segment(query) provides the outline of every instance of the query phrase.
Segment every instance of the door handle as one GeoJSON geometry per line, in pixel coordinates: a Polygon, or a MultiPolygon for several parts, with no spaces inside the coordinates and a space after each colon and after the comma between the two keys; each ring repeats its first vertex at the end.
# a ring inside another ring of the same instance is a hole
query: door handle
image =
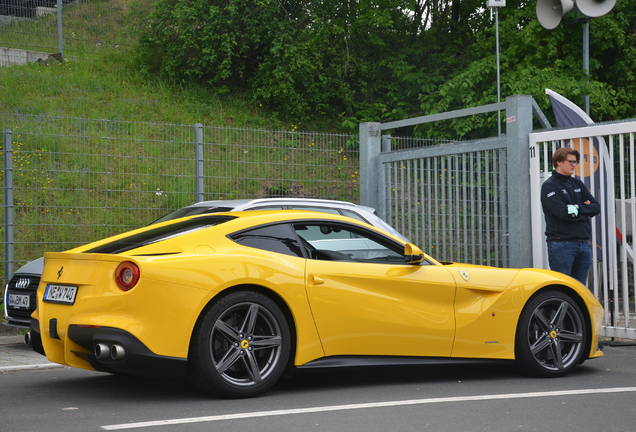
{"type": "Polygon", "coordinates": [[[325,280],[319,277],[313,275],[309,275],[308,280],[309,285],[319,285],[324,283],[325,281],[325,280]]]}

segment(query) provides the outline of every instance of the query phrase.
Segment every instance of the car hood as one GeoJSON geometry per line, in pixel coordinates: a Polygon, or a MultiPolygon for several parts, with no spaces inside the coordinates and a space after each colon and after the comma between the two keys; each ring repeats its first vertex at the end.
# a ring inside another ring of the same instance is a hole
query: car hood
{"type": "Polygon", "coordinates": [[[16,270],[14,274],[30,274],[41,275],[43,270],[44,264],[44,256],[30,262],[16,270]]]}

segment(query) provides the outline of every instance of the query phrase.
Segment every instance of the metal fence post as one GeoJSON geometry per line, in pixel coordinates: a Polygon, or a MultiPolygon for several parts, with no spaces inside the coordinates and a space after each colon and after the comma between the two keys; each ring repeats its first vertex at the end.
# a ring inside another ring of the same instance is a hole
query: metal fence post
{"type": "Polygon", "coordinates": [[[203,167],[203,126],[200,122],[194,125],[195,129],[195,197],[196,202],[200,202],[204,200],[204,190],[203,167]]]}
{"type": "MultiPolygon", "coordinates": [[[[378,159],[381,149],[380,123],[374,123],[368,122],[360,124],[360,204],[372,207],[379,210],[383,205],[378,201],[379,195],[379,187],[380,172],[378,159]]],[[[378,212],[379,217],[385,219],[385,214],[378,212]]]]}
{"type": "Polygon", "coordinates": [[[509,266],[515,268],[532,267],[532,230],[531,215],[529,135],[532,131],[533,115],[532,96],[513,96],[506,99],[507,161],[508,194],[509,248],[509,266]]]}
{"type": "MultiPolygon", "coordinates": [[[[379,162],[377,162],[378,168],[378,197],[375,208],[378,214],[384,220],[390,223],[390,218],[389,211],[390,207],[387,194],[387,182],[389,181],[388,177],[390,176],[390,170],[388,166],[384,166],[379,162]]],[[[387,153],[392,151],[391,135],[381,135],[381,153],[387,153]]]]}
{"type": "Polygon", "coordinates": [[[3,135],[4,175],[4,195],[5,237],[4,241],[5,245],[5,282],[10,280],[13,275],[14,267],[14,202],[13,179],[12,142],[12,133],[10,129],[5,129],[3,135]]]}
{"type": "Polygon", "coordinates": [[[58,51],[63,57],[63,35],[62,12],[62,0],[57,0],[57,18],[58,40],[58,51]]]}

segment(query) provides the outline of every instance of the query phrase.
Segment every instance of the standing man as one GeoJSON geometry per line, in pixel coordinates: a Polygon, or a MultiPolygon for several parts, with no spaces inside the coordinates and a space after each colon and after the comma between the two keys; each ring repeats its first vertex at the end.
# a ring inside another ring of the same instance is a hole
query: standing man
{"type": "Polygon", "coordinates": [[[544,182],[541,192],[541,199],[546,225],[546,232],[549,263],[551,270],[557,271],[570,276],[586,285],[589,268],[592,263],[592,254],[590,245],[591,233],[591,227],[590,218],[600,214],[600,206],[581,180],[572,176],[580,160],[580,155],[578,151],[570,147],[559,148],[553,155],[552,162],[555,169],[551,177],[544,182]]]}

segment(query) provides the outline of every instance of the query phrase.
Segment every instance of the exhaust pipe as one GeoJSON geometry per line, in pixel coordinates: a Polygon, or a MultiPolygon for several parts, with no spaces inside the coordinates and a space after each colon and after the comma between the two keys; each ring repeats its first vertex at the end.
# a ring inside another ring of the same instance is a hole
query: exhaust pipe
{"type": "Polygon", "coordinates": [[[29,330],[24,336],[24,341],[25,345],[30,346],[32,343],[31,333],[29,330]]]}
{"type": "Polygon", "coordinates": [[[102,343],[99,343],[95,345],[94,349],[94,353],[97,359],[101,361],[108,359],[109,353],[109,348],[106,344],[102,343]]]}
{"type": "Polygon", "coordinates": [[[111,347],[110,353],[112,360],[123,360],[126,354],[124,349],[121,345],[115,344],[111,347]]]}

